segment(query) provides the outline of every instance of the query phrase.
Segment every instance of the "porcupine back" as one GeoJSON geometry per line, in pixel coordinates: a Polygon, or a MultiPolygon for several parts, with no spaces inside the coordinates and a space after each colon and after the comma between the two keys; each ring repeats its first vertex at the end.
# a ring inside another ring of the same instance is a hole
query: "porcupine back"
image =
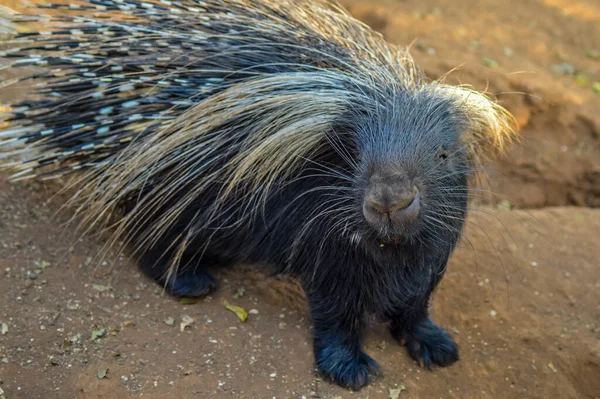
{"type": "MultiPolygon", "coordinates": [[[[327,135],[333,131],[344,131],[348,113],[367,115],[382,107],[394,93],[432,91],[462,105],[471,116],[463,138],[475,161],[481,148],[501,149],[510,135],[505,112],[485,97],[469,90],[425,81],[405,49],[391,45],[337,6],[321,0],[128,1],[109,0],[84,2],[73,6],[49,5],[50,9],[67,8],[69,13],[50,17],[10,16],[17,33],[3,55],[10,62],[5,67],[28,66],[41,67],[45,70],[25,79],[35,78],[35,91],[42,99],[14,104],[6,118],[7,128],[0,133],[6,159],[21,158],[7,164],[18,170],[14,178],[42,177],[47,178],[83,171],[78,180],[86,186],[75,201],[84,220],[93,224],[125,202],[133,202],[116,233],[142,228],[134,225],[135,220],[153,220],[136,233],[145,235],[145,243],[155,242],[196,198],[217,190],[213,205],[195,217],[197,224],[218,216],[223,199],[234,194],[243,200],[249,218],[273,189],[320,154],[339,150],[327,135]]],[[[186,237],[181,237],[180,246],[186,246],[186,237]]],[[[239,216],[232,224],[244,222],[239,216]]]]}

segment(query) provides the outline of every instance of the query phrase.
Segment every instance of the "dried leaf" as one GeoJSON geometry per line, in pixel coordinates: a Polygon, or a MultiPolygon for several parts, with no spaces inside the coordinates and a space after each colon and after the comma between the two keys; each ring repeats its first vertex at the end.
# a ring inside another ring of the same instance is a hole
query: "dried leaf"
{"type": "Polygon", "coordinates": [[[3,392],[2,388],[0,388],[0,399],[6,399],[6,397],[4,391],[3,392]]]}
{"type": "Polygon", "coordinates": [[[91,334],[91,339],[95,341],[96,340],[106,335],[106,329],[103,328],[98,330],[93,330],[91,334]]]}
{"type": "Polygon", "coordinates": [[[598,81],[593,83],[592,87],[595,93],[600,95],[600,81],[599,83],[598,81]]]}
{"type": "Polygon", "coordinates": [[[558,371],[555,366],[554,366],[552,362],[551,361],[548,365],[548,369],[549,367],[553,372],[557,373],[555,372],[559,372],[558,371]]]}
{"type": "Polygon", "coordinates": [[[97,372],[97,378],[101,380],[105,378],[106,378],[108,370],[109,369],[99,369],[97,372]]]}
{"type": "Polygon", "coordinates": [[[180,330],[182,333],[185,329],[187,327],[193,324],[195,320],[191,317],[186,315],[182,315],[182,320],[180,324],[180,330]]]}
{"type": "Polygon", "coordinates": [[[246,310],[241,307],[230,304],[228,301],[224,301],[224,303],[225,307],[236,315],[242,322],[246,321],[248,317],[248,312],[247,314],[246,310]]]}

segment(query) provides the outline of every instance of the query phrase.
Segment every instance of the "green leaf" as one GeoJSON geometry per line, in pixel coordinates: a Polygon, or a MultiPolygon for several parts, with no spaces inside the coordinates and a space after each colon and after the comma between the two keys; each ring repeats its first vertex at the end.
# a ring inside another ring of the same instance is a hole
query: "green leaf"
{"type": "Polygon", "coordinates": [[[201,298],[197,297],[183,297],[182,299],[181,297],[180,303],[183,305],[190,305],[195,304],[199,302],[201,298]]]}
{"type": "Polygon", "coordinates": [[[493,59],[486,57],[485,56],[482,60],[483,65],[484,65],[491,68],[495,68],[499,65],[497,61],[493,59]]]}
{"type": "Polygon", "coordinates": [[[246,310],[241,307],[230,304],[228,301],[224,301],[224,304],[226,308],[227,309],[234,313],[242,322],[246,321],[248,317],[248,312],[247,314],[246,310]]]}

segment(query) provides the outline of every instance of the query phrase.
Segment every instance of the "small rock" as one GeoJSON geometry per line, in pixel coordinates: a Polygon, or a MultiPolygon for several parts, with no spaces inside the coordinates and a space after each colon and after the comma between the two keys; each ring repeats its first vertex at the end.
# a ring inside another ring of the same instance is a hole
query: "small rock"
{"type": "Polygon", "coordinates": [[[398,399],[402,391],[406,390],[406,387],[403,385],[401,383],[397,389],[389,389],[389,399],[398,399]]]}
{"type": "Polygon", "coordinates": [[[496,317],[497,313],[495,310],[491,310],[490,312],[490,316],[492,317],[496,317]]]}
{"type": "Polygon", "coordinates": [[[106,334],[106,329],[102,328],[98,330],[93,330],[91,334],[91,339],[94,341],[99,339],[100,338],[105,336],[106,334]]]}
{"type": "Polygon", "coordinates": [[[8,325],[7,323],[2,323],[0,327],[0,333],[3,335],[7,334],[9,330],[8,325]]]}
{"type": "Polygon", "coordinates": [[[256,309],[252,309],[248,311],[249,314],[253,314],[254,315],[259,314],[259,311],[256,309]]]}
{"type": "Polygon", "coordinates": [[[36,280],[38,277],[38,275],[34,272],[28,272],[28,278],[31,280],[36,280]]]}
{"type": "Polygon", "coordinates": [[[109,369],[99,369],[97,372],[97,378],[101,380],[105,378],[106,378],[108,370],[109,369]]]}
{"type": "Polygon", "coordinates": [[[135,326],[135,322],[131,320],[127,320],[123,322],[123,327],[131,327],[135,326]]]}
{"type": "Polygon", "coordinates": [[[104,292],[109,290],[109,287],[104,285],[96,284],[92,284],[92,288],[100,292],[104,292]]]}
{"type": "Polygon", "coordinates": [[[51,264],[49,262],[43,261],[36,261],[35,264],[38,269],[43,270],[50,266],[51,264]]]}
{"type": "Polygon", "coordinates": [[[186,327],[191,326],[195,321],[193,318],[187,315],[183,315],[182,318],[182,320],[180,324],[180,331],[182,332],[184,331],[186,327]]]}
{"type": "Polygon", "coordinates": [[[233,295],[234,300],[235,299],[239,299],[239,298],[244,296],[245,294],[245,288],[243,287],[239,287],[233,295]]]}
{"type": "Polygon", "coordinates": [[[575,67],[571,64],[567,63],[562,63],[560,64],[556,64],[551,67],[553,71],[557,74],[562,75],[574,75],[576,71],[575,67]]]}
{"type": "Polygon", "coordinates": [[[175,321],[176,320],[172,317],[169,317],[162,321],[166,324],[170,326],[174,325],[175,321]]]}

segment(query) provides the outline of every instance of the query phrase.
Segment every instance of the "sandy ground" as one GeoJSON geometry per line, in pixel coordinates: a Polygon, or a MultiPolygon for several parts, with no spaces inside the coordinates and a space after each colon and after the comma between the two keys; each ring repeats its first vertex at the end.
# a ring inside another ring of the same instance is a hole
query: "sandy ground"
{"type": "Polygon", "coordinates": [[[62,225],[71,214],[55,215],[64,199],[47,201],[54,189],[35,183],[12,185],[0,174],[0,387],[8,398],[125,398],[129,397],[236,398],[389,398],[390,390],[401,389],[399,398],[600,398],[600,210],[600,162],[600,95],[593,85],[600,80],[600,2],[589,0],[465,0],[458,2],[424,0],[344,0],[351,12],[383,33],[390,41],[405,44],[415,41],[413,54],[432,78],[462,64],[447,80],[471,84],[494,93],[517,116],[523,127],[523,142],[490,172],[491,203],[485,207],[474,206],[466,238],[452,260],[433,305],[433,317],[451,331],[461,348],[461,361],[453,367],[431,371],[421,370],[379,324],[370,326],[365,350],[381,363],[385,375],[360,392],[351,393],[320,380],[314,372],[306,307],[296,285],[265,277],[242,266],[221,274],[222,290],[194,304],[186,305],[163,295],[160,288],[139,274],[134,264],[112,253],[98,260],[105,237],[77,237],[62,225]],[[223,306],[224,299],[253,311],[244,324],[223,306]],[[195,321],[182,331],[181,322],[189,317],[195,321]]]}

